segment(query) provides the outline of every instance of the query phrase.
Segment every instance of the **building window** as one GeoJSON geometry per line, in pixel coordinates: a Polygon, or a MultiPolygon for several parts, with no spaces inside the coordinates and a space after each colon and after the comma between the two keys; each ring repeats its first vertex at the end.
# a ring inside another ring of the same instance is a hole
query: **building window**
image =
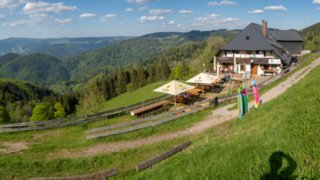
{"type": "Polygon", "coordinates": [[[260,55],[264,54],[264,51],[256,51],[256,54],[260,54],[260,55]]]}
{"type": "Polygon", "coordinates": [[[245,71],[245,65],[240,65],[240,71],[245,71]]]}

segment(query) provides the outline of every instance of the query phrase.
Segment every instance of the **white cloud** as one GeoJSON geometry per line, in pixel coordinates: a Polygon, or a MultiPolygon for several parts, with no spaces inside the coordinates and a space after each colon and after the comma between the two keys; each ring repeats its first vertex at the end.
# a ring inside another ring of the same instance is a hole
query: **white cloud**
{"type": "Polygon", "coordinates": [[[209,2],[208,5],[211,6],[224,6],[237,5],[237,3],[233,1],[225,0],[223,0],[219,2],[217,1],[213,2],[209,2]]]}
{"type": "Polygon", "coordinates": [[[20,19],[22,20],[16,20],[10,23],[9,22],[9,27],[14,27],[26,25],[30,24],[30,21],[25,19],[20,19]]]}
{"type": "Polygon", "coordinates": [[[209,14],[209,15],[196,18],[194,21],[194,24],[200,24],[198,25],[208,23],[217,19],[217,17],[221,16],[217,14],[209,14]]]}
{"type": "Polygon", "coordinates": [[[4,19],[5,17],[5,15],[4,14],[0,14],[0,19],[4,19]]]}
{"type": "Polygon", "coordinates": [[[230,18],[232,17],[226,18],[221,18],[220,15],[216,14],[211,14],[197,18],[193,21],[192,26],[194,26],[209,27],[210,29],[215,28],[237,28],[243,25],[243,23],[237,18],[230,18]]]}
{"type": "Polygon", "coordinates": [[[134,9],[132,8],[126,8],[125,11],[128,12],[134,12],[134,9]]]}
{"type": "Polygon", "coordinates": [[[108,20],[109,19],[116,17],[116,14],[107,14],[101,18],[101,21],[104,22],[108,20]]]}
{"type": "Polygon", "coordinates": [[[320,7],[318,7],[317,10],[320,10],[320,7]]]}
{"type": "Polygon", "coordinates": [[[96,14],[90,13],[84,13],[80,15],[79,18],[81,19],[92,18],[96,16],[96,14]]]}
{"type": "Polygon", "coordinates": [[[140,4],[149,2],[151,0],[127,0],[128,3],[135,3],[140,4]]]}
{"type": "Polygon", "coordinates": [[[224,19],[221,21],[226,22],[230,22],[239,21],[241,19],[235,18],[228,18],[224,19]]]}
{"type": "Polygon", "coordinates": [[[279,6],[267,6],[263,9],[267,10],[280,11],[286,11],[287,9],[287,8],[281,5],[277,5],[279,6]]]}
{"type": "Polygon", "coordinates": [[[192,14],[194,12],[191,10],[180,10],[179,13],[182,14],[192,14]]]}
{"type": "Polygon", "coordinates": [[[31,14],[30,13],[29,18],[35,20],[36,21],[40,21],[47,18],[48,17],[50,16],[47,14],[31,14]]]}
{"type": "Polygon", "coordinates": [[[164,16],[141,16],[140,19],[141,22],[148,22],[162,20],[164,19],[164,16]]]}
{"type": "Polygon", "coordinates": [[[0,0],[0,8],[3,9],[9,9],[16,8],[24,3],[25,3],[26,0],[0,0]]]}
{"type": "Polygon", "coordinates": [[[169,21],[167,24],[169,25],[173,25],[177,23],[173,20],[169,21]]]}
{"type": "Polygon", "coordinates": [[[62,19],[56,18],[55,21],[56,22],[63,25],[66,24],[72,23],[73,21],[74,20],[70,18],[62,19]]]}
{"type": "Polygon", "coordinates": [[[172,10],[170,9],[152,9],[148,12],[152,15],[159,15],[168,14],[172,12],[172,10]]]}
{"type": "Polygon", "coordinates": [[[264,13],[264,10],[260,9],[254,9],[256,10],[252,10],[248,11],[248,13],[255,14],[259,14],[264,13]]]}
{"type": "Polygon", "coordinates": [[[65,4],[61,2],[55,3],[51,3],[39,1],[37,2],[29,2],[23,7],[22,12],[26,14],[30,14],[45,13],[59,13],[63,11],[73,11],[77,9],[77,7],[75,6],[69,6],[63,5],[65,4]]]}
{"type": "Polygon", "coordinates": [[[142,6],[137,10],[141,12],[142,11],[144,11],[148,9],[150,7],[146,6],[142,6]]]}
{"type": "Polygon", "coordinates": [[[46,22],[46,19],[50,17],[49,15],[44,13],[39,13],[41,14],[29,14],[28,17],[30,18],[26,19],[22,19],[13,21],[11,23],[7,23],[8,26],[10,27],[14,27],[28,25],[33,25],[46,22]]]}
{"type": "Polygon", "coordinates": [[[320,0],[313,0],[313,4],[320,4],[320,0]]]}

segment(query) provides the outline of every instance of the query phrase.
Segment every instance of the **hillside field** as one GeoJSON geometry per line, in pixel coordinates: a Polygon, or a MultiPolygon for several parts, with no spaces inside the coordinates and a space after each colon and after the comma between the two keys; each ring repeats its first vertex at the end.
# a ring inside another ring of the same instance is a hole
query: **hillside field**
{"type": "Polygon", "coordinates": [[[187,150],[152,168],[141,173],[135,174],[134,179],[198,179],[279,179],[283,178],[292,179],[320,179],[320,143],[319,139],[320,133],[320,115],[318,111],[320,106],[320,85],[318,81],[320,77],[320,66],[314,70],[301,82],[288,90],[285,94],[274,100],[249,113],[242,121],[236,119],[212,129],[194,141],[192,147],[187,150]]]}

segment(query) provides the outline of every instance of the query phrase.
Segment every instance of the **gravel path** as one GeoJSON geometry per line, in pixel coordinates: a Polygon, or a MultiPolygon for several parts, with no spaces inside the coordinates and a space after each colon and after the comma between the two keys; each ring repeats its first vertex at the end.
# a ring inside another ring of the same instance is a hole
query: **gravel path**
{"type": "MultiPolygon", "coordinates": [[[[226,122],[233,119],[237,117],[237,110],[228,111],[230,110],[227,110],[235,105],[232,104],[219,108],[215,110],[205,119],[195,124],[191,127],[179,131],[158,135],[154,135],[144,138],[135,140],[125,141],[121,141],[109,143],[101,144],[79,150],[72,152],[65,150],[49,154],[48,157],[52,158],[59,157],[70,158],[83,157],[94,156],[98,154],[122,151],[123,150],[136,148],[142,146],[160,142],[184,136],[191,135],[196,135],[201,133],[216,125],[226,122]]],[[[269,101],[280,95],[299,81],[306,76],[309,72],[320,64],[320,57],[306,67],[298,71],[293,74],[285,81],[270,90],[262,95],[261,97],[264,103],[269,101]]],[[[249,102],[249,107],[253,107],[253,102],[249,102]]]]}

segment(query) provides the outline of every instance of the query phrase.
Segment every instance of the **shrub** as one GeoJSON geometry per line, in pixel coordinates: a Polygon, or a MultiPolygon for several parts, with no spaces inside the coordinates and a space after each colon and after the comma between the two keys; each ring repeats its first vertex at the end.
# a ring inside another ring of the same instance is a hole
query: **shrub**
{"type": "Polygon", "coordinates": [[[9,123],[11,120],[10,116],[6,109],[2,106],[0,106],[0,124],[9,123]]]}
{"type": "Polygon", "coordinates": [[[32,117],[31,115],[30,121],[37,121],[53,119],[54,117],[54,112],[52,107],[50,103],[39,103],[41,104],[37,104],[34,108],[32,112],[32,117]]]}
{"type": "Polygon", "coordinates": [[[55,111],[54,114],[54,118],[62,118],[66,116],[66,114],[65,110],[63,106],[60,102],[57,102],[54,106],[55,111]]]}

